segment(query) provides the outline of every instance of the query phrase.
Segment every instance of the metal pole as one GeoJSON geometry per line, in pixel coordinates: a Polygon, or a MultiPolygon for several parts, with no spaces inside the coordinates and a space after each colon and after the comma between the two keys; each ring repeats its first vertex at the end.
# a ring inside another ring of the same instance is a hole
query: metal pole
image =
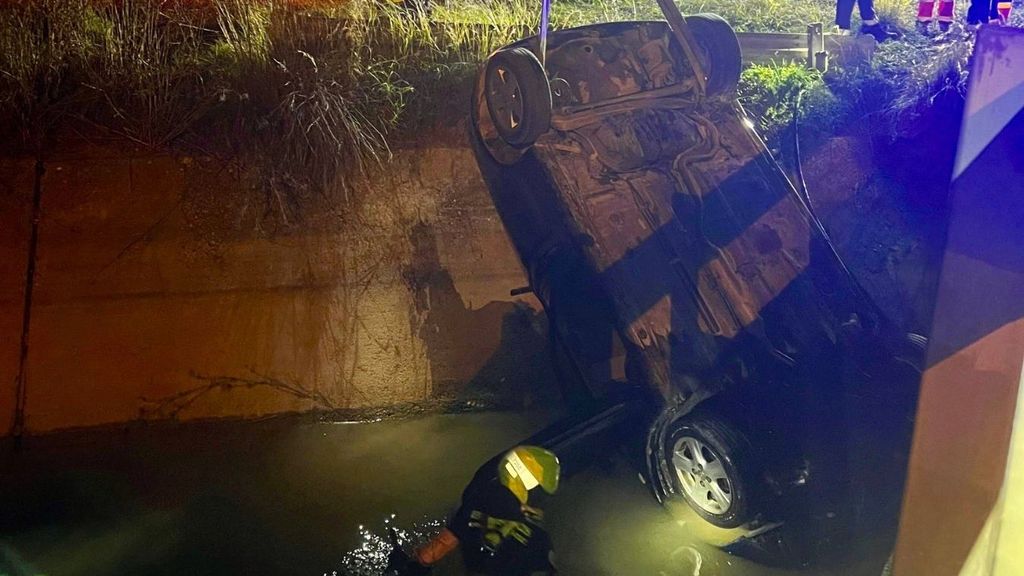
{"type": "Polygon", "coordinates": [[[538,56],[543,68],[546,64],[547,37],[548,35],[551,0],[542,0],[542,8],[539,35],[539,52],[538,56]]]}
{"type": "Polygon", "coordinates": [[[686,56],[690,61],[702,95],[706,94],[706,87],[707,79],[700,61],[697,56],[695,40],[681,12],[672,0],[656,0],[670,27],[686,56]]]}

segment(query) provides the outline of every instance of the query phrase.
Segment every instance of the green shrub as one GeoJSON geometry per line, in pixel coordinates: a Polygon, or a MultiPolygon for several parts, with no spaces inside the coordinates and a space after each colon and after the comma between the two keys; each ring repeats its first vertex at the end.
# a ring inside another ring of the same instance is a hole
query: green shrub
{"type": "Polygon", "coordinates": [[[742,74],[739,89],[739,100],[749,114],[770,139],[792,121],[794,108],[799,95],[804,109],[812,102],[815,106],[832,101],[831,94],[825,84],[821,73],[796,63],[778,64],[752,64],[742,74]]]}

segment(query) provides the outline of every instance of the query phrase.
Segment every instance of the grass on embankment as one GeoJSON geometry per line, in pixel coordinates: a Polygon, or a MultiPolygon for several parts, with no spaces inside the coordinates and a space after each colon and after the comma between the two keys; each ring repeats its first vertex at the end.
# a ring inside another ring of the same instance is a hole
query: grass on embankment
{"type": "MultiPolygon", "coordinates": [[[[239,162],[255,176],[256,189],[279,204],[350,177],[389,157],[389,142],[418,130],[443,110],[452,110],[465,104],[454,98],[489,52],[535,30],[539,0],[453,0],[401,5],[384,0],[291,1],[210,0],[204,3],[151,0],[30,0],[0,7],[0,123],[20,134],[27,148],[42,150],[55,127],[71,124],[99,127],[151,147],[181,149],[239,162]]],[[[808,122],[837,123],[836,117],[914,107],[937,80],[955,87],[959,80],[946,72],[962,68],[968,48],[955,46],[941,50],[903,43],[881,46],[872,66],[822,75],[785,65],[752,68],[745,74],[741,98],[770,134],[785,124],[794,87],[807,91],[808,122]]],[[[742,31],[801,31],[811,21],[832,21],[833,0],[681,0],[683,13],[717,12],[742,31]]],[[[559,28],[602,21],[661,18],[654,0],[556,0],[553,4],[552,26],[559,28]]],[[[878,2],[887,19],[907,25],[913,15],[912,0],[878,2]]]]}

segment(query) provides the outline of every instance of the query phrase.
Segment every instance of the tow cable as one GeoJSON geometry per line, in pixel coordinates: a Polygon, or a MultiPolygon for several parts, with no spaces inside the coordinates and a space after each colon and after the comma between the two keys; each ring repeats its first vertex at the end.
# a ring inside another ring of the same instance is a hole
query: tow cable
{"type": "Polygon", "coordinates": [[[792,101],[792,123],[793,143],[795,164],[794,168],[798,186],[798,192],[810,211],[814,214],[815,212],[812,205],[803,173],[799,133],[799,115],[803,96],[805,91],[800,89],[792,101]]]}

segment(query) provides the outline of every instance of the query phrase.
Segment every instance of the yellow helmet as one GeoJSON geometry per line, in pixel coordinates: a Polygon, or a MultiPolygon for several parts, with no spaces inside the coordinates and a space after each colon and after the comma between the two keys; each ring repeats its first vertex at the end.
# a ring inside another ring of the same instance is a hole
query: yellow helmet
{"type": "Polygon", "coordinates": [[[522,504],[526,504],[529,491],[539,485],[547,494],[553,494],[558,488],[560,472],[560,464],[556,455],[551,451],[535,446],[517,446],[502,457],[498,464],[498,473],[499,481],[511,491],[522,504]]]}

